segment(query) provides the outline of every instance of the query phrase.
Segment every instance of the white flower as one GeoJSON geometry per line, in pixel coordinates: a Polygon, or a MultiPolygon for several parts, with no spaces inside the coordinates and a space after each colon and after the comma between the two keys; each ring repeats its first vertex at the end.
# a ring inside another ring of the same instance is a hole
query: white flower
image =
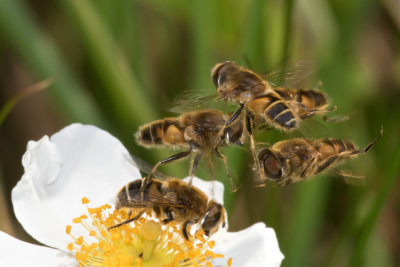
{"type": "MultiPolygon", "coordinates": [[[[72,124],[51,137],[45,136],[37,142],[30,141],[22,160],[25,172],[21,179],[12,191],[12,199],[15,215],[26,231],[34,238],[47,246],[34,245],[16,239],[0,231],[0,266],[79,266],[73,253],[66,249],[71,240],[65,231],[67,225],[71,224],[72,219],[88,212],[81,202],[83,197],[87,197],[92,207],[100,206],[114,197],[122,186],[135,179],[141,178],[140,172],[127,158],[128,152],[119,141],[108,133],[95,127],[78,124],[72,124]]],[[[215,246],[212,252],[224,255],[224,259],[217,258],[212,262],[215,267],[225,265],[228,258],[233,257],[232,266],[279,266],[283,258],[279,248],[274,230],[266,227],[264,223],[258,223],[246,229],[235,233],[220,231],[215,234],[215,246]]],[[[210,198],[213,192],[215,200],[222,204],[223,198],[223,185],[218,182],[205,182],[196,178],[192,184],[204,191],[210,198]]],[[[90,239],[89,234],[85,229],[74,226],[74,235],[90,239]]]]}

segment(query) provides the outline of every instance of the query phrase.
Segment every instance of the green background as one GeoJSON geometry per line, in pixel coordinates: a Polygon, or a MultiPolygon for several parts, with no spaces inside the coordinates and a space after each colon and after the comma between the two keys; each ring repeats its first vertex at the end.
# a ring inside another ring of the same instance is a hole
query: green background
{"type": "MultiPolygon", "coordinates": [[[[398,181],[400,161],[399,127],[400,115],[399,95],[400,83],[400,6],[397,0],[330,0],[290,0],[204,1],[152,0],[133,1],[115,0],[81,0],[47,1],[0,0],[0,230],[33,243],[15,219],[10,200],[11,189],[22,176],[21,158],[29,140],[38,140],[45,134],[50,135],[72,122],[94,124],[116,135],[132,153],[153,164],[174,152],[170,150],[143,149],[135,144],[133,134],[143,123],[174,114],[168,111],[176,96],[191,89],[205,94],[216,93],[210,78],[210,70],[217,62],[233,60],[260,73],[274,73],[265,77],[279,85],[313,88],[321,80],[323,89],[339,109],[331,115],[350,115],[350,120],[339,123],[324,123],[318,117],[301,132],[288,135],[273,130],[256,134],[261,147],[292,136],[349,138],[362,148],[376,137],[382,124],[384,128],[383,136],[370,152],[343,165],[343,169],[366,177],[362,186],[349,185],[341,178],[329,173],[301,183],[282,188],[269,184],[263,188],[254,188],[247,148],[223,148],[240,189],[235,193],[231,192],[222,164],[218,165],[217,178],[226,184],[225,198],[231,232],[239,230],[261,220],[276,231],[281,249],[285,256],[283,266],[398,266],[400,262],[400,210],[398,181]],[[34,83],[50,77],[54,79],[54,84],[45,90],[22,99],[11,109],[12,97],[34,83]]],[[[172,176],[184,177],[188,172],[188,160],[161,169],[172,176]]],[[[208,178],[205,166],[200,166],[199,177],[208,178]]]]}

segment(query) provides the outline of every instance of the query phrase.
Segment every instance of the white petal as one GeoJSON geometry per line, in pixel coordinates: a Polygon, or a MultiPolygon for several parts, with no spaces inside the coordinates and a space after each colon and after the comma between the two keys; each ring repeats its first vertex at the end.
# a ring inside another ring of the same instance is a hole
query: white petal
{"type": "Polygon", "coordinates": [[[235,232],[222,234],[215,239],[216,245],[214,252],[223,254],[226,258],[213,261],[214,266],[222,266],[226,265],[226,261],[232,256],[232,267],[261,267],[279,266],[284,257],[279,248],[278,242],[274,230],[271,228],[267,228],[264,223],[257,223],[239,232],[235,232]]]}
{"type": "Polygon", "coordinates": [[[56,249],[36,245],[24,242],[14,238],[0,231],[0,266],[15,267],[23,266],[38,267],[54,267],[79,266],[73,255],[56,249]]]}
{"type": "MultiPolygon", "coordinates": [[[[208,197],[214,199],[217,203],[224,204],[223,200],[224,186],[221,182],[215,180],[213,181],[206,181],[196,177],[193,177],[192,185],[193,185],[198,188],[205,193],[208,197]]],[[[190,177],[183,179],[186,183],[190,181],[190,177]]]]}
{"type": "MultiPolygon", "coordinates": [[[[82,197],[87,197],[90,201],[90,207],[98,207],[115,196],[119,189],[125,184],[132,180],[140,177],[140,171],[127,160],[128,151],[117,139],[108,133],[93,126],[73,124],[53,135],[50,139],[46,136],[36,142],[30,141],[26,152],[22,159],[25,173],[12,192],[12,199],[16,216],[27,232],[39,241],[47,245],[65,250],[70,240],[65,231],[66,225],[72,224],[72,219],[85,213],[86,209],[81,203],[82,197]]],[[[75,232],[73,226],[73,233],[77,236],[87,233],[83,231],[75,232]]]]}

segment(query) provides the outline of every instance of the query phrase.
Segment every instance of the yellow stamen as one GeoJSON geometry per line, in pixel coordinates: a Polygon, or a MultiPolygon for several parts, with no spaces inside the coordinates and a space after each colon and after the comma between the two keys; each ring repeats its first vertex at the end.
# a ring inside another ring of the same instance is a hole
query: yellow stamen
{"type": "MultiPolygon", "coordinates": [[[[108,228],[135,216],[134,213],[139,211],[133,210],[131,216],[125,209],[117,210],[112,210],[110,205],[106,204],[98,208],[88,208],[88,215],[83,215],[72,220],[75,224],[79,224],[88,231],[91,240],[84,240],[83,236],[76,238],[71,234],[71,226],[66,226],[66,233],[75,241],[68,244],[67,249],[75,252],[76,259],[81,266],[107,266],[112,267],[135,266],[143,267],[156,266],[164,267],[173,266],[204,266],[208,267],[212,266],[211,260],[224,255],[212,253],[216,241],[210,241],[203,231],[196,231],[194,241],[187,241],[183,236],[180,224],[174,222],[164,225],[153,219],[151,210],[146,211],[144,216],[129,224],[125,224],[109,230],[108,228]]],[[[85,204],[90,203],[87,198],[83,198],[81,203],[85,204]]],[[[229,266],[233,263],[231,258],[226,262],[229,266]]]]}
{"type": "Polygon", "coordinates": [[[215,245],[215,241],[210,241],[206,243],[208,244],[208,246],[212,249],[213,249],[215,245]]]}
{"type": "Polygon", "coordinates": [[[80,236],[79,238],[75,240],[75,243],[79,246],[81,246],[82,245],[84,240],[83,237],[84,236],[80,236]]]}
{"type": "Polygon", "coordinates": [[[74,246],[72,242],[68,244],[67,249],[71,251],[73,250],[74,246]]]}
{"type": "Polygon", "coordinates": [[[77,217],[79,218],[75,218],[71,221],[74,223],[81,223],[82,219],[83,218],[77,217]]]}

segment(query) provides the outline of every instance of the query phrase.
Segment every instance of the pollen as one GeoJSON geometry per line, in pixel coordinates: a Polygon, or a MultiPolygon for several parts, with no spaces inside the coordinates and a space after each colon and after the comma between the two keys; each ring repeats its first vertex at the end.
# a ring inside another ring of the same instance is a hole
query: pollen
{"type": "Polygon", "coordinates": [[[82,204],[88,204],[89,202],[89,200],[85,197],[83,198],[82,199],[82,204]]]}
{"type": "Polygon", "coordinates": [[[154,222],[156,221],[149,221],[149,222],[142,224],[139,230],[140,235],[141,235],[146,239],[150,241],[153,241],[158,239],[158,238],[162,233],[162,229],[160,223],[154,222]]]}
{"type": "MultiPolygon", "coordinates": [[[[146,210],[143,216],[136,220],[110,229],[110,227],[120,224],[134,216],[125,210],[114,210],[110,205],[106,204],[96,208],[91,208],[87,207],[87,215],[79,216],[71,221],[76,225],[66,227],[66,232],[74,241],[68,244],[67,249],[75,253],[75,257],[80,266],[131,267],[129,266],[142,267],[150,267],[197,266],[208,267],[213,266],[212,261],[216,258],[225,256],[213,252],[215,241],[206,236],[203,231],[197,231],[194,236],[193,240],[188,241],[183,236],[181,225],[177,223],[173,222],[166,224],[160,223],[152,214],[152,210],[146,210]],[[82,227],[87,233],[86,237],[82,236],[76,237],[72,234],[75,227],[82,227]]],[[[91,202],[86,198],[83,198],[81,203],[85,205],[91,202]]],[[[233,260],[230,258],[227,262],[227,266],[231,266],[233,260]]]]}
{"type": "Polygon", "coordinates": [[[215,241],[213,240],[208,242],[207,241],[208,246],[212,249],[213,249],[215,245],[215,241]]]}
{"type": "Polygon", "coordinates": [[[74,247],[73,243],[72,242],[67,245],[67,249],[70,251],[72,251],[74,247]]]}

